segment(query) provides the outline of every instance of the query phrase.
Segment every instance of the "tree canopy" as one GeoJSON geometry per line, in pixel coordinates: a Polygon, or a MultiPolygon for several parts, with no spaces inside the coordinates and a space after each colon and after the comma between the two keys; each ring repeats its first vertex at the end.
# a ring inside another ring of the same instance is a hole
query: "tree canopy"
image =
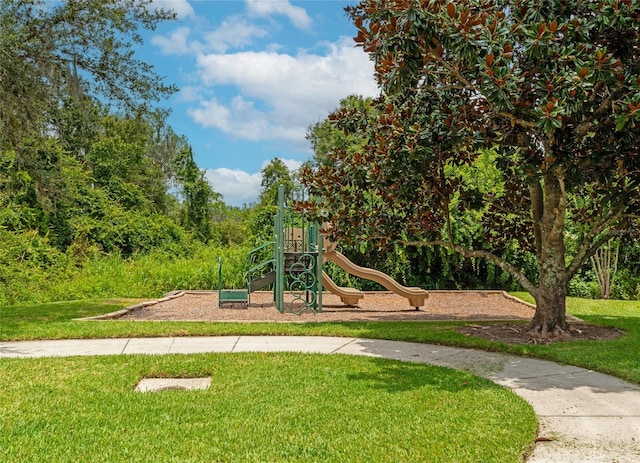
{"type": "Polygon", "coordinates": [[[277,206],[278,202],[278,190],[280,185],[284,185],[285,191],[285,197],[289,197],[295,186],[295,181],[292,173],[283,161],[279,158],[275,156],[261,171],[262,177],[260,195],[260,204],[264,206],[273,205],[277,206]]]}
{"type": "Polygon", "coordinates": [[[317,202],[303,205],[313,214],[331,222],[333,235],[375,241],[381,245],[392,240],[449,247],[467,257],[488,259],[512,275],[536,299],[537,309],[530,328],[543,332],[566,330],[565,299],[568,281],[611,235],[635,235],[640,208],[640,129],[640,6],[637,2],[614,0],[592,2],[565,0],[525,1],[365,0],[347,10],[357,29],[356,42],[370,54],[382,93],[375,103],[380,112],[374,119],[360,111],[342,107],[328,118],[345,132],[366,134],[367,145],[355,154],[337,146],[327,156],[329,162],[302,171],[303,182],[316,194],[317,202]],[[500,187],[489,192],[459,176],[460,166],[471,166],[486,149],[491,149],[500,187]],[[453,212],[474,211],[466,217],[484,230],[484,244],[471,248],[452,234],[453,212]],[[507,251],[516,247],[536,256],[537,272],[527,276],[507,251]]]}
{"type": "Polygon", "coordinates": [[[176,88],[163,82],[150,65],[136,58],[134,47],[142,43],[140,29],[154,29],[159,22],[175,19],[175,13],[159,8],[151,8],[151,0],[86,1],[82,0],[67,0],[63,2],[49,2],[42,0],[0,0],[0,80],[1,84],[0,105],[0,141],[16,146],[24,136],[32,136],[47,130],[55,108],[67,98],[101,98],[129,111],[138,111],[173,93],[176,88]]]}
{"type": "MultiPolygon", "coordinates": [[[[317,122],[308,128],[306,138],[310,142],[314,155],[311,163],[317,166],[330,162],[329,155],[331,151],[338,149],[353,153],[361,151],[365,144],[365,140],[362,134],[357,132],[347,133],[337,127],[329,120],[325,120],[317,122]]],[[[363,97],[358,95],[350,95],[340,101],[340,108],[349,111],[357,112],[367,119],[373,118],[375,109],[372,103],[372,99],[363,97]]]]}

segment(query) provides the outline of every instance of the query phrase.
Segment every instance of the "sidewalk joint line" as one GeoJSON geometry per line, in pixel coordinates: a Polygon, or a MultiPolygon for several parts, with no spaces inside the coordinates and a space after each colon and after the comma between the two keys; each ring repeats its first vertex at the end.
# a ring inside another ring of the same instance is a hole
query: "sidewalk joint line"
{"type": "Polygon", "coordinates": [[[132,338],[128,337],[126,342],[120,353],[122,356],[126,350],[132,338]]]}
{"type": "Polygon", "coordinates": [[[343,344],[339,347],[328,353],[330,354],[334,354],[338,352],[340,350],[354,343],[360,339],[358,338],[352,338],[351,340],[343,344]]]}

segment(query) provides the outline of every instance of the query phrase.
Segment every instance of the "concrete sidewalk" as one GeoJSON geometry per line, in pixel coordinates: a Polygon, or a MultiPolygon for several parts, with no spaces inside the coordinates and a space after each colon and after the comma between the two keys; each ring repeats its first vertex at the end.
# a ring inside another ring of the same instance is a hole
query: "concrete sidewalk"
{"type": "Polygon", "coordinates": [[[514,391],[532,405],[539,419],[541,439],[527,462],[620,462],[640,462],[640,388],[613,377],[576,367],[561,365],[551,362],[473,350],[405,342],[331,337],[225,336],[215,337],[138,338],[118,339],[0,342],[0,358],[14,358],[87,355],[156,354],[219,352],[265,352],[288,351],[329,354],[349,354],[380,357],[442,366],[470,372],[489,379],[514,391]]]}

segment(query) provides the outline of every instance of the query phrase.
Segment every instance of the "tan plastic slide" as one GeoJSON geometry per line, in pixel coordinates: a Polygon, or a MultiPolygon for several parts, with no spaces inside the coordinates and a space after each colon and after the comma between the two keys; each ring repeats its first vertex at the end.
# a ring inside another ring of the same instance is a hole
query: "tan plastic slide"
{"type": "MultiPolygon", "coordinates": [[[[428,295],[428,291],[417,287],[407,287],[403,286],[386,274],[377,270],[358,266],[332,247],[327,246],[327,252],[323,252],[323,260],[330,260],[349,273],[358,277],[374,281],[380,284],[390,291],[408,299],[411,306],[415,307],[419,307],[423,306],[428,295]]],[[[336,294],[341,295],[334,291],[327,284],[327,289],[336,294]]],[[[336,288],[343,290],[347,290],[350,288],[342,288],[338,287],[330,280],[336,288]]],[[[326,278],[323,274],[323,284],[326,278]]]]}
{"type": "Polygon", "coordinates": [[[334,294],[338,295],[341,299],[342,303],[348,305],[357,305],[360,299],[364,298],[364,293],[354,288],[339,287],[323,270],[322,275],[322,283],[325,289],[334,294]]]}

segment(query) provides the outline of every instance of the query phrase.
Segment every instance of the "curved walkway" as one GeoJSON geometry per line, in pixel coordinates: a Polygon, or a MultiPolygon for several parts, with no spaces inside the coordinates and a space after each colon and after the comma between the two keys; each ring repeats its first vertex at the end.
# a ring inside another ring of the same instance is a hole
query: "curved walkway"
{"type": "Polygon", "coordinates": [[[210,352],[289,351],[330,354],[338,353],[380,357],[442,366],[470,372],[489,379],[514,391],[532,405],[540,422],[539,441],[528,462],[617,462],[640,462],[640,388],[616,378],[577,367],[556,364],[552,362],[473,350],[415,343],[355,338],[321,337],[223,336],[216,337],[135,338],[115,339],[8,342],[0,342],[0,358],[93,355],[197,353],[210,352]]]}

